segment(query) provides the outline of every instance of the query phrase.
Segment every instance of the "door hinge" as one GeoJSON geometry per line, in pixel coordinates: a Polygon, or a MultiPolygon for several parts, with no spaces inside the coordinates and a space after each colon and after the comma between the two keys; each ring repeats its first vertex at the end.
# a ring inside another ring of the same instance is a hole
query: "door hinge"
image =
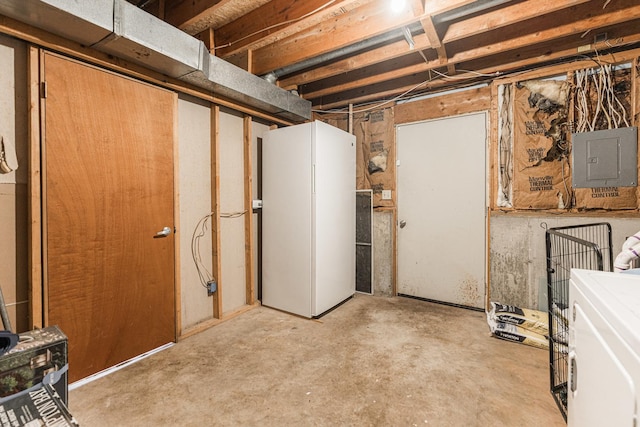
{"type": "Polygon", "coordinates": [[[46,99],[47,97],[47,85],[46,81],[42,81],[44,82],[41,82],[41,95],[40,93],[41,98],[46,99]]]}

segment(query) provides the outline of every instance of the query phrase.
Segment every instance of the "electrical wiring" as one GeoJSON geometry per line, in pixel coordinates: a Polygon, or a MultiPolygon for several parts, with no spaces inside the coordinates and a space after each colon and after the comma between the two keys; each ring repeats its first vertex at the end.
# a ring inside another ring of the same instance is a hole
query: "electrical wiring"
{"type": "Polygon", "coordinates": [[[485,77],[497,77],[502,75],[503,73],[499,71],[496,71],[492,73],[484,73],[478,72],[471,70],[461,69],[457,70],[466,73],[472,74],[485,77]]]}
{"type": "Polygon", "coordinates": [[[213,280],[212,274],[208,271],[201,258],[199,240],[206,235],[207,225],[208,220],[214,215],[214,211],[200,218],[192,234],[191,247],[192,257],[202,286],[207,288],[207,283],[213,280]]]}
{"type": "Polygon", "coordinates": [[[564,185],[565,191],[567,197],[566,199],[565,208],[571,208],[574,204],[573,197],[573,193],[569,189],[567,183],[567,174],[565,174],[565,163],[570,172],[571,167],[567,157],[564,157],[561,163],[562,169],[561,169],[563,185],[564,185]]]}
{"type": "Polygon", "coordinates": [[[245,211],[241,211],[229,213],[221,213],[220,216],[222,218],[235,218],[240,217],[246,214],[247,212],[247,210],[243,210],[245,211]]]}
{"type": "MultiPolygon", "coordinates": [[[[431,79],[422,82],[412,87],[401,94],[395,97],[385,101],[379,103],[371,107],[363,109],[358,110],[354,110],[350,113],[359,113],[369,111],[380,107],[389,103],[394,102],[400,99],[407,94],[413,91],[419,87],[429,83],[431,79]]],[[[312,112],[321,113],[349,113],[349,109],[344,109],[328,110],[319,110],[313,109],[312,112]]]]}
{"type": "Polygon", "coordinates": [[[502,95],[500,99],[500,107],[499,141],[498,139],[500,157],[499,182],[500,193],[498,202],[500,206],[508,207],[512,207],[511,197],[512,175],[513,171],[512,158],[512,129],[513,125],[511,116],[512,112],[512,95],[511,84],[501,86],[502,95]]]}
{"type": "MultiPolygon", "coordinates": [[[[423,82],[419,83],[402,93],[390,99],[376,104],[367,108],[351,111],[350,114],[365,112],[377,109],[387,104],[400,100],[405,99],[406,95],[427,84],[434,80],[433,76],[431,74],[432,72],[446,80],[456,81],[469,80],[468,77],[461,76],[457,77],[449,76],[434,69],[429,69],[429,78],[423,82]]],[[[499,71],[492,73],[483,73],[467,70],[459,70],[461,71],[484,77],[497,77],[502,75],[503,73],[499,71]]],[[[319,113],[333,114],[334,113],[349,113],[349,110],[345,108],[340,109],[326,110],[312,109],[312,112],[319,113]]],[[[422,51],[418,49],[418,52],[427,64],[430,63],[422,51]]]]}
{"type": "MultiPolygon", "coordinates": [[[[202,286],[207,288],[207,284],[213,280],[213,275],[207,268],[202,260],[200,252],[200,239],[205,236],[208,229],[208,221],[215,215],[214,211],[202,217],[197,223],[192,234],[191,245],[191,251],[193,260],[202,286]]],[[[246,214],[247,210],[242,211],[227,213],[220,213],[220,218],[237,218],[246,214]]]]}
{"type": "Polygon", "coordinates": [[[257,31],[227,44],[215,47],[214,50],[229,47],[235,44],[262,33],[269,30],[286,25],[297,22],[310,16],[324,9],[337,1],[335,0],[330,0],[330,1],[308,13],[296,18],[289,20],[277,23],[257,31]]]}
{"type": "MultiPolygon", "coordinates": [[[[376,109],[393,102],[410,99],[424,95],[424,91],[412,94],[417,89],[435,80],[431,73],[438,75],[444,80],[453,82],[450,88],[464,87],[469,83],[461,85],[455,82],[469,80],[469,77],[462,76],[451,76],[433,69],[429,69],[429,78],[419,83],[402,93],[390,99],[382,101],[372,101],[367,103],[355,104],[354,107],[373,105],[370,107],[359,109],[354,109],[351,113],[360,113],[376,109]]],[[[470,70],[459,69],[459,71],[476,75],[480,77],[486,77],[490,82],[493,78],[500,77],[512,77],[524,74],[530,73],[532,69],[524,69],[505,72],[506,71],[496,71],[492,73],[482,73],[470,70]]],[[[566,63],[579,62],[586,59],[595,62],[599,67],[608,62],[601,58],[599,52],[595,50],[596,58],[583,54],[576,55],[553,63],[566,63]]],[[[330,109],[326,110],[320,109],[312,109],[311,112],[322,114],[349,114],[349,108],[344,108],[330,109]]],[[[606,43],[608,47],[617,49],[640,44],[637,42],[630,42],[624,43],[622,39],[617,39],[613,45],[608,39],[606,43]]],[[[418,52],[427,63],[428,62],[422,51],[418,52]]],[[[613,57],[612,64],[616,62],[612,52],[607,53],[613,57]]],[[[591,123],[585,122],[588,127],[591,123]]],[[[614,103],[619,103],[614,98],[614,103]]],[[[585,114],[585,119],[590,114],[585,114]]]]}
{"type": "Polygon", "coordinates": [[[576,132],[583,132],[599,130],[603,128],[611,129],[629,125],[628,115],[625,107],[616,94],[615,89],[616,84],[614,75],[615,67],[611,64],[600,63],[598,68],[579,70],[575,71],[575,83],[576,127],[576,132]]]}

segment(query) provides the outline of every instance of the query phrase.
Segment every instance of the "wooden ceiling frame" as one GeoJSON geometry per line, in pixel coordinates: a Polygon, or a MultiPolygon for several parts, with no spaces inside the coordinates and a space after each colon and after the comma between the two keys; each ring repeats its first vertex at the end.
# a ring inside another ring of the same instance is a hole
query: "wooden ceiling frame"
{"type": "Polygon", "coordinates": [[[555,59],[560,60],[628,43],[637,33],[631,24],[640,13],[636,0],[522,0],[409,0],[406,9],[398,14],[390,13],[388,0],[258,0],[250,4],[243,0],[165,0],[166,20],[190,33],[200,28],[198,22],[211,24],[199,38],[205,39],[212,53],[259,76],[276,71],[279,86],[289,90],[296,89],[316,106],[355,103],[398,95],[424,79],[431,91],[452,85],[454,80],[462,85],[478,81],[479,74],[508,73],[517,69],[518,63],[535,65],[555,59]],[[401,33],[404,27],[410,28],[415,49],[409,49],[401,33]],[[576,47],[577,37],[582,37],[585,41],[576,47]],[[610,44],[595,43],[608,38],[610,44]],[[354,45],[362,46],[361,50],[351,49],[354,45]]]}
{"type": "Polygon", "coordinates": [[[329,4],[327,0],[307,0],[303,1],[289,0],[273,0],[237,19],[217,29],[219,50],[217,55],[226,59],[246,49],[255,50],[276,42],[291,35],[301,33],[322,22],[339,16],[357,7],[370,3],[375,0],[335,0],[329,4]],[[290,25],[282,25],[283,22],[291,21],[290,25]]]}
{"type": "MultiPolygon", "coordinates": [[[[640,16],[640,6],[634,6],[630,8],[598,16],[593,16],[558,27],[536,32],[532,35],[528,35],[456,53],[445,59],[448,66],[479,59],[485,57],[538,45],[541,40],[552,41],[587,32],[595,25],[602,26],[606,24],[621,24],[629,21],[631,17],[640,16]]],[[[353,79],[348,83],[326,85],[327,89],[311,92],[303,92],[304,97],[308,99],[320,98],[333,91],[344,91],[364,86],[376,84],[386,80],[398,78],[418,73],[424,73],[442,66],[443,62],[437,61],[432,63],[424,62],[390,72],[372,70],[371,77],[353,79]]],[[[481,71],[485,73],[506,72],[510,69],[503,65],[498,65],[489,71],[481,71]]],[[[440,52],[438,52],[440,60],[442,60],[440,52]]],[[[593,50],[589,48],[585,53],[593,50]]],[[[450,77],[454,74],[449,72],[450,77]]],[[[585,45],[590,44],[585,41],[585,45]]],[[[578,53],[574,49],[574,54],[578,53]]]]}
{"type": "MultiPolygon", "coordinates": [[[[346,59],[338,63],[316,68],[302,75],[285,78],[282,82],[282,87],[289,87],[298,86],[322,78],[326,78],[358,68],[368,67],[380,62],[380,58],[390,57],[395,58],[413,53],[397,42],[398,49],[397,53],[389,55],[382,51],[386,48],[381,48],[346,59]],[[367,61],[366,57],[375,59],[367,61]]],[[[472,55],[447,58],[443,44],[438,50],[437,45],[440,42],[433,26],[428,24],[431,19],[423,18],[423,24],[431,29],[426,35],[432,39],[428,47],[435,47],[441,60],[441,64],[453,64],[476,57],[480,54],[480,50],[474,50],[472,55]]],[[[517,8],[511,7],[512,20],[506,20],[500,10],[483,16],[492,21],[500,19],[502,23],[501,27],[518,24],[523,21],[519,17],[526,13],[531,5],[524,4],[518,4],[517,8]]],[[[461,21],[450,27],[447,35],[453,27],[455,37],[444,36],[443,40],[458,40],[476,35],[475,26],[477,18],[461,21]]],[[[577,3],[584,3],[584,0],[559,1],[555,6],[554,11],[573,6],[577,3]]],[[[426,65],[406,70],[399,75],[405,75],[430,69],[437,64],[426,65]]],[[[507,51],[512,47],[501,49],[499,45],[486,47],[487,54],[492,54],[497,51],[507,51]]],[[[584,31],[589,28],[589,21],[582,23],[580,31],[584,31]]],[[[417,49],[423,49],[428,48],[422,43],[416,41],[417,49]]],[[[531,38],[531,43],[537,43],[540,37],[531,38]]],[[[541,11],[534,6],[536,15],[540,15],[541,11]]],[[[527,46],[531,44],[524,42],[519,46],[527,46]]],[[[553,29],[548,33],[553,34],[553,29]]]]}
{"type": "MultiPolygon", "coordinates": [[[[419,74],[412,74],[413,80],[408,80],[406,76],[400,79],[401,83],[397,88],[377,91],[375,90],[370,93],[358,95],[345,94],[342,99],[337,101],[323,102],[317,100],[314,104],[314,108],[318,110],[328,110],[343,107],[349,102],[355,105],[375,102],[388,103],[389,99],[405,92],[413,92],[418,95],[431,91],[436,92],[444,90],[451,86],[453,82],[442,79],[435,79],[419,86],[420,82],[419,74]]],[[[504,68],[510,70],[521,70],[527,68],[532,70],[542,62],[549,63],[575,55],[576,47],[570,47],[545,54],[541,57],[532,56],[525,59],[515,59],[508,63],[503,64],[504,68]]],[[[478,74],[488,74],[494,72],[493,64],[483,68],[477,67],[473,73],[461,74],[456,76],[461,84],[472,85],[474,76],[480,81],[478,74]],[[466,83],[464,77],[468,77],[466,83]]],[[[624,36],[623,44],[635,44],[640,43],[640,32],[624,36]]],[[[604,63],[618,63],[617,58],[625,55],[605,55],[606,61],[601,57],[600,61],[604,63]]],[[[608,47],[605,41],[591,45],[594,50],[605,51],[608,47]]],[[[426,79],[427,75],[422,73],[422,79],[426,79]]],[[[640,27],[631,23],[630,26],[640,27]]],[[[548,70],[545,75],[550,75],[548,70]]],[[[518,81],[517,77],[511,78],[518,81]]],[[[506,77],[500,75],[501,79],[506,77]]]]}
{"type": "MultiPolygon", "coordinates": [[[[442,52],[437,52],[444,64],[451,62],[447,57],[444,44],[450,42],[472,37],[478,34],[477,26],[483,25],[483,19],[496,24],[494,29],[517,24],[527,19],[567,8],[589,0],[542,0],[540,8],[537,4],[519,4],[509,7],[509,12],[505,13],[501,10],[457,22],[449,26],[442,40],[442,52]]],[[[342,60],[309,70],[302,73],[284,77],[280,82],[281,86],[287,88],[293,88],[308,83],[328,78],[360,68],[364,68],[405,55],[413,54],[403,40],[385,46],[355,55],[342,60]]],[[[428,38],[428,34],[425,28],[425,33],[414,36],[415,46],[417,50],[435,49],[440,42],[437,33],[432,34],[432,41],[428,38]]],[[[424,17],[421,21],[429,21],[433,22],[431,17],[424,17]]],[[[416,71],[424,71],[423,67],[416,71]]],[[[406,70],[410,73],[415,71],[406,70]]]]}
{"type": "Polygon", "coordinates": [[[378,3],[369,3],[363,6],[345,13],[331,20],[323,21],[309,28],[303,33],[299,33],[280,40],[276,43],[254,50],[253,66],[256,74],[261,75],[277,69],[301,62],[345,47],[360,41],[365,40],[416,22],[416,18],[411,10],[407,10],[391,17],[385,8],[381,8],[378,3]]]}

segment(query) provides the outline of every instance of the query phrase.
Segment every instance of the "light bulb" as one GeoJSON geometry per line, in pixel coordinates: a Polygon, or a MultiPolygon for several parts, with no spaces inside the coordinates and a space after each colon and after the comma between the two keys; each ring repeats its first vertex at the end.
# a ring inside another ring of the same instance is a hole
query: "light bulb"
{"type": "Polygon", "coordinates": [[[405,8],[405,4],[406,4],[405,0],[390,0],[390,6],[391,10],[395,13],[399,13],[403,11],[405,8]]]}

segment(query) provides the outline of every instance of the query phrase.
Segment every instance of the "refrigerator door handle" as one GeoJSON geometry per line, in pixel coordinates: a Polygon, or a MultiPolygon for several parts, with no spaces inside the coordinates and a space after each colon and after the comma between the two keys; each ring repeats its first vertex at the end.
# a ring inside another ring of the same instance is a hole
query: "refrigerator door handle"
{"type": "Polygon", "coordinates": [[[570,377],[571,379],[570,384],[570,388],[571,392],[575,393],[577,389],[577,376],[578,374],[577,369],[576,353],[572,351],[571,351],[569,355],[569,361],[570,377]]]}

